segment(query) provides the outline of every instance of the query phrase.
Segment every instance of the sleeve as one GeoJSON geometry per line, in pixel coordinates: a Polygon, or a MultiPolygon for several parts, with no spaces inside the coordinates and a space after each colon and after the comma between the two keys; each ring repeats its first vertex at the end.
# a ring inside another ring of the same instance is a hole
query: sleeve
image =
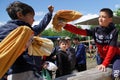
{"type": "Polygon", "coordinates": [[[36,35],[40,34],[47,26],[51,20],[52,18],[52,13],[50,12],[48,12],[40,22],[38,25],[33,26],[33,31],[34,29],[35,35],[36,35]]]}
{"type": "Polygon", "coordinates": [[[85,30],[78,28],[77,27],[70,24],[66,24],[64,28],[63,26],[64,29],[75,34],[84,35],[82,36],[87,36],[87,34],[86,30],[85,30]]]}
{"type": "Polygon", "coordinates": [[[118,35],[118,31],[115,31],[115,33],[113,33],[113,37],[112,40],[111,40],[109,45],[108,46],[108,50],[105,58],[102,64],[107,67],[108,66],[115,55],[117,51],[117,41],[118,35]]]}
{"type": "Polygon", "coordinates": [[[70,24],[66,24],[63,28],[68,31],[75,34],[86,36],[92,36],[93,32],[93,30],[84,29],[78,28],[75,26],[70,24]]]}

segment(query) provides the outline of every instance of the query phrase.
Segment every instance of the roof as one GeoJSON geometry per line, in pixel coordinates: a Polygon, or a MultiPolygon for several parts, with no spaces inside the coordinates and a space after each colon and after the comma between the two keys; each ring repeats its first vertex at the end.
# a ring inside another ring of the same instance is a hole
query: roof
{"type": "MultiPolygon", "coordinates": [[[[99,17],[97,15],[96,17],[82,21],[80,21],[74,24],[79,25],[99,25],[98,20],[99,17]]],[[[114,16],[113,19],[113,23],[118,24],[120,24],[120,16],[114,16]]]]}

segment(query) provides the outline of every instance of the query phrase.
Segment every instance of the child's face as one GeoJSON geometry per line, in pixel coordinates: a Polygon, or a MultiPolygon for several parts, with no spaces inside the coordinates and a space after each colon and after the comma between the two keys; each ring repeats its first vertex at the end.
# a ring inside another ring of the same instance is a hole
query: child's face
{"type": "Polygon", "coordinates": [[[73,40],[73,43],[76,44],[79,42],[77,40],[73,40]]]}
{"type": "Polygon", "coordinates": [[[60,45],[60,48],[64,51],[66,51],[67,47],[67,44],[62,42],[60,45]]]}
{"type": "Polygon", "coordinates": [[[19,16],[19,20],[21,20],[31,25],[33,24],[34,20],[34,15],[31,13],[26,14],[25,16],[23,15],[19,16]]]}
{"type": "Polygon", "coordinates": [[[100,12],[99,19],[98,17],[99,24],[100,26],[107,27],[109,24],[110,23],[112,22],[112,18],[110,18],[106,12],[100,12]]]}

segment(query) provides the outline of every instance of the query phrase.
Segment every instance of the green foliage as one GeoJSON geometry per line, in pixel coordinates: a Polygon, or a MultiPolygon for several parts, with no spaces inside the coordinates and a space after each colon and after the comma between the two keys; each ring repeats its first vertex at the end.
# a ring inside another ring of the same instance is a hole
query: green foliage
{"type": "Polygon", "coordinates": [[[65,30],[60,31],[62,32],[57,32],[50,28],[46,30],[44,30],[41,34],[41,36],[68,36],[72,38],[75,36],[77,35],[75,34],[74,34],[65,30]]]}
{"type": "MultiPolygon", "coordinates": [[[[115,16],[120,16],[120,8],[119,8],[115,11],[113,12],[117,15],[115,16]]],[[[117,24],[115,25],[119,31],[119,37],[120,35],[120,24],[117,24]]],[[[118,38],[118,41],[120,41],[120,38],[118,38]]]]}
{"type": "Polygon", "coordinates": [[[120,16],[120,8],[117,9],[119,10],[114,11],[117,16],[120,16]]]}

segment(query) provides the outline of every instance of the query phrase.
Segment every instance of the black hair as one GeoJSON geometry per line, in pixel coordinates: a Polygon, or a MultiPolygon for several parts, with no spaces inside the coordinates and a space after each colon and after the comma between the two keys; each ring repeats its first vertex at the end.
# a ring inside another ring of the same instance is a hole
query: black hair
{"type": "Polygon", "coordinates": [[[68,41],[64,39],[60,39],[59,44],[63,43],[67,44],[68,42],[68,41]]]}
{"type": "Polygon", "coordinates": [[[73,40],[75,40],[80,41],[79,37],[74,37],[73,40]]]}
{"type": "Polygon", "coordinates": [[[111,9],[107,8],[104,8],[99,11],[101,12],[106,12],[111,19],[113,16],[113,11],[111,9]]]}
{"type": "Polygon", "coordinates": [[[6,9],[7,12],[10,17],[10,18],[14,20],[14,19],[18,19],[17,14],[17,12],[21,12],[24,16],[29,13],[32,13],[34,15],[35,14],[34,9],[30,6],[26,4],[19,1],[15,1],[9,5],[6,9]]]}

